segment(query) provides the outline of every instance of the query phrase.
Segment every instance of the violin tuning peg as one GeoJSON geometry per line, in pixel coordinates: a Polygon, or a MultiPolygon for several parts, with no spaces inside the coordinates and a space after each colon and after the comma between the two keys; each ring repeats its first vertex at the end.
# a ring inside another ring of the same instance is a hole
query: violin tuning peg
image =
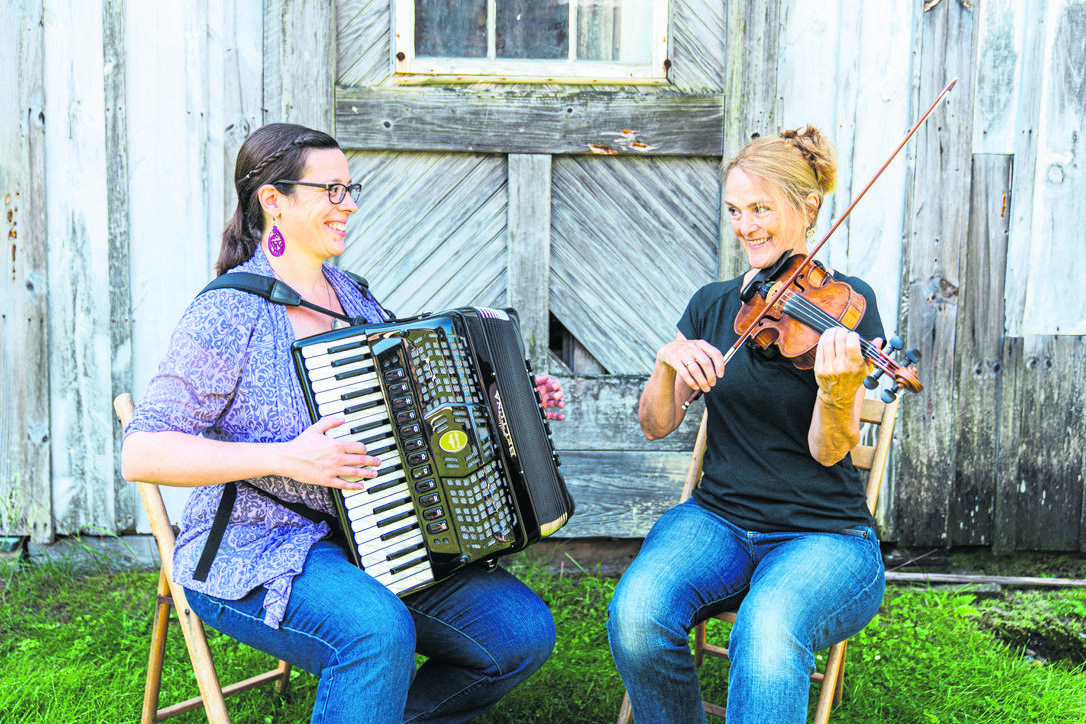
{"type": "Polygon", "coordinates": [[[890,389],[884,389],[881,394],[880,397],[882,401],[888,404],[893,402],[896,398],[896,395],[894,391],[890,389]]]}
{"type": "Polygon", "coordinates": [[[893,335],[887,342],[890,348],[894,350],[898,350],[902,349],[903,345],[903,339],[897,335],[893,335]]]}
{"type": "Polygon", "coordinates": [[[913,348],[906,351],[905,354],[906,358],[908,359],[910,364],[914,364],[919,361],[921,357],[921,353],[917,349],[913,348]]]}
{"type": "Polygon", "coordinates": [[[878,387],[877,374],[882,372],[879,369],[876,373],[865,377],[863,381],[865,388],[869,390],[873,390],[878,387]]]}

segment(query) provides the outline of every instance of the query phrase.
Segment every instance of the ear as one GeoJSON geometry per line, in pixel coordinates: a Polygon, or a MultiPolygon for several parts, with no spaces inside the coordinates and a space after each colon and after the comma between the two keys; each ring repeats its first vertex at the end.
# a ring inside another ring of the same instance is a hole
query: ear
{"type": "Polygon", "coordinates": [[[812,192],[804,199],[807,213],[807,222],[808,226],[812,226],[816,218],[821,205],[821,197],[817,194],[812,192]]]}
{"type": "Polygon", "coordinates": [[[265,212],[274,218],[280,214],[280,202],[282,195],[272,184],[265,184],[258,189],[257,194],[258,201],[265,212]]]}

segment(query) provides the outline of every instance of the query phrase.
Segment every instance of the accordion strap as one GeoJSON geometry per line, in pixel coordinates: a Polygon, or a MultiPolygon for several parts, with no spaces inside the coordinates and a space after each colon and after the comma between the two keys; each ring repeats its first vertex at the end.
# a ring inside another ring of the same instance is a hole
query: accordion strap
{"type": "MultiPolygon", "coordinates": [[[[359,317],[351,317],[306,301],[297,291],[278,279],[248,272],[231,272],[220,275],[205,286],[196,296],[215,289],[229,288],[248,292],[256,295],[270,302],[287,306],[301,306],[346,322],[354,326],[367,323],[366,319],[359,317]]],[[[340,270],[355,282],[366,295],[373,297],[366,279],[347,270],[340,270]]],[[[382,310],[389,319],[394,319],[395,315],[378,303],[382,310]]]]}
{"type": "MultiPolygon", "coordinates": [[[[192,576],[194,580],[206,581],[212,563],[219,549],[236,500],[238,482],[230,482],[225,484],[224,490],[216,511],[209,534],[200,558],[192,576]]],[[[287,501],[258,487],[250,485],[251,489],[314,523],[323,522],[327,524],[334,537],[342,533],[338,519],[334,516],[311,508],[302,503],[287,501]]]]}

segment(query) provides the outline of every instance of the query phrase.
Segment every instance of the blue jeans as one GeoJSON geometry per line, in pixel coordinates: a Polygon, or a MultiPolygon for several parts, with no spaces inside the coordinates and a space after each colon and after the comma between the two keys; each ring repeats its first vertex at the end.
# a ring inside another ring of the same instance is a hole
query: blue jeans
{"type": "Polygon", "coordinates": [[[294,579],[285,617],[278,630],[263,624],[262,604],[266,590],[260,587],[238,601],[224,600],[187,590],[190,607],[204,622],[223,633],[320,676],[311,722],[324,724],[426,722],[464,722],[493,706],[502,696],[541,667],[553,649],[555,638],[554,622],[543,600],[501,568],[488,572],[474,565],[445,581],[401,600],[349,561],[346,551],[334,542],[320,541],[311,549],[302,573],[294,579]],[[429,659],[416,671],[414,656],[416,651],[429,659]]]}
{"type": "Polygon", "coordinates": [[[609,606],[608,631],[612,655],[627,689],[637,724],[706,722],[701,693],[688,642],[689,630],[707,617],[742,604],[731,632],[727,723],[806,722],[810,675],[815,667],[815,652],[856,634],[874,617],[881,603],[884,589],[884,569],[877,539],[869,527],[858,527],[835,533],[759,533],[742,530],[690,500],[666,512],[652,528],[639,553],[619,583],[609,606]]]}

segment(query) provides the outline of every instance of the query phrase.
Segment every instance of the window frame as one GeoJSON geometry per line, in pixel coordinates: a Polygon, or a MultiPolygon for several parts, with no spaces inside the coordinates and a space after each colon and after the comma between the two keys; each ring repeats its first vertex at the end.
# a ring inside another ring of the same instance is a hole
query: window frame
{"type": "MultiPolygon", "coordinates": [[[[488,59],[416,57],[414,51],[414,0],[393,0],[392,50],[393,82],[399,85],[418,85],[485,82],[496,83],[550,83],[596,85],[668,85],[669,0],[652,0],[650,61],[646,64],[621,63],[570,59],[565,60],[499,59],[495,57],[495,31],[494,24],[496,0],[487,0],[488,14],[488,59]]],[[[569,0],[571,28],[575,29],[579,0],[569,0]]],[[[569,41],[569,56],[575,53],[576,37],[571,31],[569,41]]]]}

